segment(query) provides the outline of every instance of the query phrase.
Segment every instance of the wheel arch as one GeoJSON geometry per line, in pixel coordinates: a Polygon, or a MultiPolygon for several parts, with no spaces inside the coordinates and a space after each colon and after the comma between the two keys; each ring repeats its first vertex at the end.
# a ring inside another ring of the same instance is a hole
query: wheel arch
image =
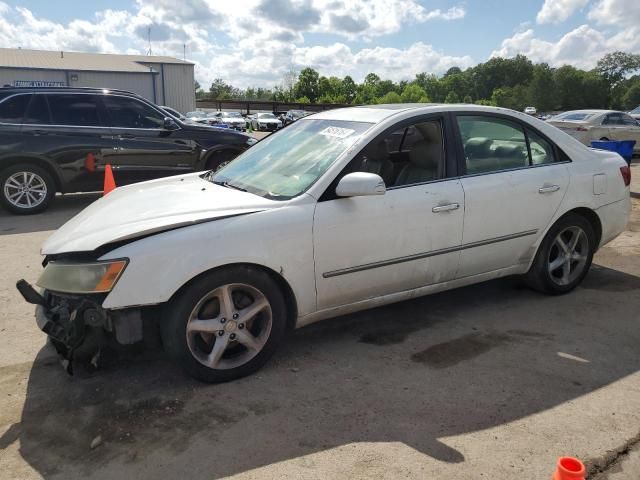
{"type": "Polygon", "coordinates": [[[252,269],[256,269],[265,272],[276,284],[282,293],[284,298],[287,311],[287,329],[292,331],[295,327],[298,315],[298,309],[296,297],[289,283],[281,274],[266,266],[254,263],[246,262],[237,262],[218,266],[201,272],[190,279],[174,292],[171,297],[166,303],[171,302],[191,285],[203,276],[215,271],[236,267],[246,267],[252,269]]]}
{"type": "Polygon", "coordinates": [[[23,164],[32,164],[46,170],[51,176],[55,184],[56,192],[63,192],[61,176],[56,167],[46,160],[42,158],[33,156],[12,156],[10,157],[2,158],[0,171],[12,166],[23,164]]]}
{"type": "Polygon", "coordinates": [[[587,220],[593,228],[596,239],[595,243],[596,247],[595,251],[597,251],[601,241],[602,237],[602,224],[600,219],[597,213],[593,210],[589,208],[585,207],[578,207],[573,209],[566,212],[553,223],[555,223],[569,214],[576,214],[581,216],[587,220]]]}

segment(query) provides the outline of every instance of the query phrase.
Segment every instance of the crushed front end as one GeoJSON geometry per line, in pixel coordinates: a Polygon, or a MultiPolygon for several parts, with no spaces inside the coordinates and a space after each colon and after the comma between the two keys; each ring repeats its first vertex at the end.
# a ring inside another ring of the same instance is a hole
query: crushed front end
{"type": "Polygon", "coordinates": [[[45,269],[37,283],[41,290],[37,290],[24,280],[18,281],[16,287],[26,301],[36,305],[36,321],[39,328],[47,334],[62,360],[63,365],[68,373],[74,374],[74,367],[79,365],[90,371],[98,367],[103,347],[112,343],[128,345],[141,341],[143,337],[142,311],[138,308],[115,310],[107,310],[102,307],[102,303],[119,278],[127,263],[126,259],[107,262],[93,262],[45,261],[45,269]]]}

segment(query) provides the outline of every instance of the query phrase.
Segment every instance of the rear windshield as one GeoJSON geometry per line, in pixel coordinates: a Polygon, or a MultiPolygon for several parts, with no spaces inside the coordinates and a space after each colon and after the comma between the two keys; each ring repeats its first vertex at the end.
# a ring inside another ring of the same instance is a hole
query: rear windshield
{"type": "Polygon", "coordinates": [[[558,120],[575,121],[583,121],[588,119],[596,115],[592,113],[573,113],[569,112],[568,113],[560,114],[554,118],[558,120]]]}

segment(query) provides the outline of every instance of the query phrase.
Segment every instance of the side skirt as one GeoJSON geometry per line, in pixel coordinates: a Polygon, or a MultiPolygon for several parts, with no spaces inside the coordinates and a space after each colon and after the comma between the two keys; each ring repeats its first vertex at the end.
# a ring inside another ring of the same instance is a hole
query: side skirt
{"type": "Polygon", "coordinates": [[[298,318],[296,324],[296,329],[322,320],[402,301],[444,291],[490,280],[506,276],[526,273],[528,269],[528,264],[519,264],[505,268],[435,284],[364,300],[349,304],[318,311],[298,318]]]}

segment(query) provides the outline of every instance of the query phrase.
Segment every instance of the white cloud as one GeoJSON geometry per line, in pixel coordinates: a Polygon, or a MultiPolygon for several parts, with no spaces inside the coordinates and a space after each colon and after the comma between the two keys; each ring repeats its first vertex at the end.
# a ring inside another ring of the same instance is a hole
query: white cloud
{"type": "Polygon", "coordinates": [[[640,50],[640,27],[636,26],[621,30],[611,34],[607,34],[588,25],[582,25],[562,36],[558,41],[553,42],[536,37],[533,28],[517,33],[503,41],[500,49],[493,51],[491,56],[511,57],[517,54],[524,54],[532,60],[538,62],[546,62],[553,66],[568,64],[581,68],[588,69],[593,68],[601,57],[607,53],[617,50],[636,52],[640,50]]]}
{"type": "Polygon", "coordinates": [[[150,27],[153,54],[183,56],[183,45],[187,46],[188,58],[196,63],[196,77],[204,86],[218,76],[237,86],[274,86],[290,68],[316,67],[323,75],[350,75],[359,81],[372,70],[384,78],[409,79],[421,71],[442,73],[451,66],[467,67],[472,63],[468,56],[451,57],[419,41],[405,48],[372,47],[356,50],[333,39],[330,45],[305,46],[305,35],[310,33],[362,40],[372,43],[376,38],[401,31],[404,25],[434,21],[453,21],[463,18],[467,12],[461,6],[429,10],[415,0],[237,0],[230,2],[215,0],[182,0],[178,9],[175,0],[136,0],[134,11],[105,10],[96,13],[93,19],[74,20],[65,25],[35,16],[30,10],[20,7],[11,7],[0,0],[0,46],[31,48],[105,52],[144,53],[147,48],[147,34],[150,27]]]}
{"type": "Polygon", "coordinates": [[[591,8],[588,14],[588,18],[596,23],[603,25],[622,26],[636,27],[640,26],[640,1],[636,0],[598,0],[591,8]]]}
{"type": "Polygon", "coordinates": [[[539,24],[552,23],[560,23],[566,20],[578,10],[582,8],[587,4],[589,0],[545,0],[541,9],[538,13],[536,19],[539,24]]]}

